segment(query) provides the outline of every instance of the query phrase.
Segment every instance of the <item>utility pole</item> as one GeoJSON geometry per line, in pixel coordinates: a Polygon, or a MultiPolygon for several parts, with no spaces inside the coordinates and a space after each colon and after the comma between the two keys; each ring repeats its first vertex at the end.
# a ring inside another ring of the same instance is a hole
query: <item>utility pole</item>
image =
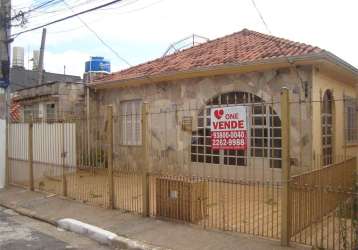
{"type": "Polygon", "coordinates": [[[7,88],[10,82],[10,40],[11,6],[11,0],[0,0],[0,188],[3,188],[5,185],[7,172],[6,171],[6,165],[7,147],[6,143],[7,133],[6,124],[8,108],[7,105],[7,88]]]}
{"type": "Polygon", "coordinates": [[[39,74],[38,84],[41,85],[43,82],[43,75],[44,55],[45,48],[46,32],[46,28],[44,28],[42,32],[42,36],[40,49],[39,62],[38,68],[39,74]]]}
{"type": "MultiPolygon", "coordinates": [[[[10,7],[11,5],[10,0],[0,0],[0,67],[0,82],[1,94],[5,96],[5,91],[9,84],[10,66],[10,37],[9,39],[10,33],[10,7]]],[[[4,110],[5,106],[0,109],[0,118],[5,118],[5,114],[4,110]]],[[[1,102],[1,106],[5,103],[1,102]]]]}

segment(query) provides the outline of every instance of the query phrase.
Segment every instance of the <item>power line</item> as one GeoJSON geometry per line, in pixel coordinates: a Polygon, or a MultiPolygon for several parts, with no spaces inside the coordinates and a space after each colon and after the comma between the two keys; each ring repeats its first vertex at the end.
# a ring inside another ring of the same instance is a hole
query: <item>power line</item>
{"type": "Polygon", "coordinates": [[[272,34],[266,22],[265,21],[261,12],[257,6],[255,2],[255,0],[251,0],[252,3],[262,22],[267,30],[269,34],[272,34]]]}
{"type": "Polygon", "coordinates": [[[30,9],[26,11],[22,11],[20,10],[18,14],[17,14],[12,17],[11,16],[11,20],[14,20],[20,17],[24,18],[24,15],[28,14],[32,12],[40,9],[46,7],[44,8],[54,6],[58,0],[50,0],[48,1],[43,3],[30,9]],[[52,4],[52,5],[49,4],[53,3],[52,4]]]}
{"type": "MultiPolygon", "coordinates": [[[[27,11],[27,13],[40,9],[44,7],[49,7],[48,5],[56,1],[59,1],[57,0],[50,0],[48,1],[43,3],[27,11]]],[[[50,5],[50,6],[54,6],[52,5],[54,4],[50,5]]]]}
{"type": "MultiPolygon", "coordinates": [[[[43,24],[45,19],[48,22],[62,17],[70,14],[72,13],[68,13],[68,9],[65,5],[64,7],[62,0],[57,0],[59,1],[55,1],[52,5],[46,6],[44,8],[38,9],[30,13],[26,16],[26,19],[27,23],[31,23],[33,28],[34,27],[43,24]],[[52,7],[56,5],[62,5],[55,8],[52,7]],[[34,20],[40,20],[38,21],[33,22],[35,21],[34,20]]],[[[80,8],[79,11],[98,5],[108,2],[110,0],[75,0],[70,2],[73,9],[78,8],[76,7],[80,8]],[[82,6],[85,8],[81,8],[82,6]]],[[[26,11],[22,11],[25,12],[26,14],[26,11]]]]}
{"type": "MultiPolygon", "coordinates": [[[[141,7],[134,9],[118,13],[119,14],[124,14],[131,13],[145,9],[149,8],[164,1],[165,0],[159,0],[155,2],[153,2],[151,3],[141,7]]],[[[114,8],[109,8],[101,9],[101,11],[112,11],[120,8],[121,7],[116,7],[114,8]]],[[[137,2],[138,1],[134,1],[133,3],[137,2]]]]}
{"type": "Polygon", "coordinates": [[[13,34],[12,37],[17,37],[22,34],[30,32],[56,23],[67,20],[80,15],[94,11],[114,4],[123,1],[121,0],[116,0],[100,5],[80,12],[79,12],[69,16],[64,17],[42,25],[29,29],[13,34]]]}
{"type": "MultiPolygon", "coordinates": [[[[116,51],[107,43],[98,35],[96,31],[91,28],[80,16],[77,16],[77,17],[86,28],[95,35],[98,40],[114,54],[122,61],[126,63],[128,66],[132,66],[128,61],[121,56],[120,56],[118,52],[116,51]]],[[[65,5],[73,12],[72,8],[71,8],[65,0],[62,0],[65,5]]]]}
{"type": "MultiPolygon", "coordinates": [[[[42,16],[50,14],[54,13],[58,13],[51,16],[52,17],[57,16],[61,14],[61,13],[66,11],[67,9],[67,7],[63,7],[65,8],[61,8],[54,10],[47,11],[43,10],[36,11],[37,15],[34,15],[30,18],[34,19],[40,17],[44,17],[42,16]]],[[[87,0],[89,1],[81,2],[80,2],[76,4],[71,5],[72,9],[79,7],[81,7],[85,5],[91,4],[93,2],[100,2],[97,0],[87,0]]],[[[62,0],[58,0],[61,2],[62,2],[62,0]]],[[[76,3],[76,1],[74,2],[76,3]]]]}
{"type": "MultiPolygon", "coordinates": [[[[261,20],[269,34],[272,35],[272,33],[267,24],[261,12],[255,2],[255,0],[251,0],[252,3],[261,20]]],[[[301,85],[302,89],[304,89],[304,82],[301,76],[296,68],[297,67],[293,67],[295,68],[295,72],[298,79],[301,85]]],[[[283,51],[280,45],[279,41],[277,41],[273,39],[272,41],[276,44],[280,52],[284,52],[283,51]]],[[[293,62],[292,62],[287,58],[288,63],[292,66],[295,66],[293,62]]]]}
{"type": "Polygon", "coordinates": [[[50,11],[41,11],[43,10],[32,12],[27,18],[26,22],[32,25],[30,26],[26,26],[27,29],[41,25],[46,22],[44,22],[45,19],[47,23],[48,22],[61,18],[65,16],[70,15],[78,11],[78,12],[92,7],[98,5],[99,5],[107,2],[111,0],[92,0],[79,3],[75,1],[68,2],[72,8],[75,12],[71,13],[68,8],[64,5],[62,0],[60,0],[60,4],[62,5],[56,8],[51,8],[47,9],[50,11]],[[72,2],[76,2],[73,5],[72,2]]]}
{"type": "MultiPolygon", "coordinates": [[[[126,11],[118,12],[114,13],[117,15],[120,15],[127,14],[143,10],[164,1],[165,0],[161,0],[157,1],[142,7],[126,11]]],[[[76,30],[81,29],[86,25],[81,25],[74,28],[64,30],[60,30],[51,32],[48,33],[52,34],[56,34],[70,32],[76,30]]],[[[130,3],[125,4],[115,8],[101,9],[101,11],[108,11],[108,12],[117,10],[118,9],[122,8],[128,5],[130,5],[138,1],[139,0],[137,0],[130,3]]],[[[100,19],[91,20],[90,23],[94,23],[99,20],[101,20],[104,18],[98,18],[100,19]]],[[[112,13],[108,15],[113,15],[112,13]]],[[[87,23],[88,25],[88,22],[87,23]]]]}

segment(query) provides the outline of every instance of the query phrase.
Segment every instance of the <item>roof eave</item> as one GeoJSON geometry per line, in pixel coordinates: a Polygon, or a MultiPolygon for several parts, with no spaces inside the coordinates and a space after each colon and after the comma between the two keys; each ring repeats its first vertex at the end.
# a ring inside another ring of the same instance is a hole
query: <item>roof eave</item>
{"type": "Polygon", "coordinates": [[[182,71],[174,71],[156,74],[154,75],[149,75],[126,79],[103,81],[90,84],[90,87],[96,89],[105,89],[123,87],[148,83],[153,83],[171,80],[199,77],[214,75],[219,75],[237,72],[242,72],[256,70],[252,67],[266,69],[264,68],[286,67],[295,64],[312,64],[316,61],[322,60],[322,59],[331,61],[338,66],[343,67],[358,77],[358,70],[354,67],[331,53],[324,51],[320,53],[314,53],[301,56],[279,57],[275,58],[263,59],[248,62],[236,63],[232,63],[198,68],[182,71]]]}
{"type": "Polygon", "coordinates": [[[355,77],[358,81],[358,69],[352,65],[345,61],[340,58],[332,53],[327,51],[324,51],[322,54],[323,58],[348,71],[354,75],[355,75],[355,77]]]}

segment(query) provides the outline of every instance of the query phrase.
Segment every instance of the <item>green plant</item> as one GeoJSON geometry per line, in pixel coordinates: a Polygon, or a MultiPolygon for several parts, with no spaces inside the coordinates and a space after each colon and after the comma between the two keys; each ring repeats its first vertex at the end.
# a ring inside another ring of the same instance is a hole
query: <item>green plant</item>
{"type": "Polygon", "coordinates": [[[352,249],[357,250],[358,250],[358,173],[356,173],[355,186],[354,184],[353,198],[352,211],[353,209],[352,225],[354,226],[354,230],[355,238],[354,236],[355,241],[351,243],[353,244],[353,245],[352,249]]]}
{"type": "Polygon", "coordinates": [[[342,248],[345,250],[349,248],[348,247],[347,230],[346,222],[344,218],[340,218],[340,220],[339,225],[340,223],[339,229],[339,233],[342,244],[342,248]]]}

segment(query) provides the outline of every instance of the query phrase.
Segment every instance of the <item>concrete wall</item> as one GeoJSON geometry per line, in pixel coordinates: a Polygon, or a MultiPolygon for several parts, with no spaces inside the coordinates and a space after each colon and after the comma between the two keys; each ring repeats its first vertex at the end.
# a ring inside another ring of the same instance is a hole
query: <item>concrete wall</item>
{"type": "MultiPolygon", "coordinates": [[[[312,157],[311,108],[309,101],[312,84],[312,67],[301,67],[296,70],[287,68],[248,73],[180,80],[139,86],[104,90],[96,90],[94,97],[97,104],[96,110],[92,110],[91,113],[104,114],[106,105],[113,104],[115,114],[119,114],[119,110],[121,101],[137,99],[149,103],[151,115],[149,128],[150,142],[150,168],[155,169],[161,169],[182,172],[193,171],[207,175],[220,176],[219,172],[232,175],[232,171],[221,171],[225,169],[235,169],[235,174],[240,169],[239,176],[268,175],[264,171],[275,172],[279,173],[280,169],[270,169],[263,159],[249,160],[248,167],[240,166],[230,166],[199,163],[191,163],[189,156],[191,140],[191,132],[183,130],[181,126],[183,117],[191,116],[195,127],[199,110],[212,98],[220,94],[236,91],[242,91],[254,94],[269,103],[274,101],[273,105],[276,112],[280,115],[280,91],[282,87],[288,87],[291,95],[291,152],[293,173],[302,172],[310,166],[312,157]],[[308,95],[305,99],[304,90],[306,86],[308,95]],[[304,102],[299,104],[299,94],[304,102]],[[261,170],[264,166],[265,171],[261,170]]],[[[116,164],[140,168],[143,163],[142,147],[128,147],[118,146],[114,155],[118,160],[116,164]]],[[[115,141],[119,142],[120,132],[119,125],[115,125],[115,141]]]]}
{"type": "Polygon", "coordinates": [[[58,88],[59,102],[59,112],[61,113],[65,113],[84,114],[85,112],[85,89],[83,84],[67,84],[61,83],[58,88]]]}

